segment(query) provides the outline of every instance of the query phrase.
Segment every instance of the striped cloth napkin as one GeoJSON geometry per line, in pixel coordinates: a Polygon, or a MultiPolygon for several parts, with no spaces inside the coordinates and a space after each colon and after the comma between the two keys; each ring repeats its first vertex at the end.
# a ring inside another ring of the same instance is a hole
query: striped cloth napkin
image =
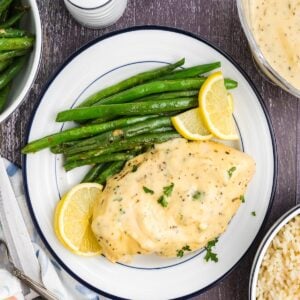
{"type": "MultiPolygon", "coordinates": [[[[44,286],[55,294],[56,294],[59,300],[101,300],[108,299],[95,293],[78,282],[65,272],[48,252],[39,237],[33,226],[27,207],[23,189],[21,170],[15,165],[5,160],[7,174],[9,177],[19,205],[36,253],[41,269],[41,275],[44,286]]],[[[24,299],[20,284],[17,279],[11,276],[8,272],[3,269],[0,269],[0,299],[15,300],[24,299]]],[[[0,222],[0,238],[3,238],[2,228],[0,222]]],[[[25,299],[30,299],[29,297],[25,295],[25,299]]]]}

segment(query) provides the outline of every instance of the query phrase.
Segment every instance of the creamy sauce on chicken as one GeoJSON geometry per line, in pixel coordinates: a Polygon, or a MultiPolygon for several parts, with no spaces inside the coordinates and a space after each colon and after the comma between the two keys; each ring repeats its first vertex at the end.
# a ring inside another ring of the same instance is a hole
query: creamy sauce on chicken
{"type": "Polygon", "coordinates": [[[284,78],[292,85],[300,90],[300,0],[250,0],[250,21],[254,35],[262,52],[272,67],[284,78]]]}
{"type": "Polygon", "coordinates": [[[107,184],[94,210],[92,229],[103,250],[103,254],[111,261],[129,261],[133,255],[155,253],[159,255],[170,257],[177,257],[180,250],[185,249],[184,254],[201,248],[225,231],[228,224],[240,205],[248,184],[254,174],[255,162],[246,154],[221,144],[213,142],[189,142],[184,139],[176,139],[156,146],[150,151],[131,159],[119,174],[108,180],[107,184]]]}

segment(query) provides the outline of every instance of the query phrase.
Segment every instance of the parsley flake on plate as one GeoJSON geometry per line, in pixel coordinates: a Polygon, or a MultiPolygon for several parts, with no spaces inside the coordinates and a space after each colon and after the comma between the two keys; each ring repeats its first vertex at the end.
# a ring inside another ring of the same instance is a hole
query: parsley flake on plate
{"type": "Polygon", "coordinates": [[[192,196],[193,200],[199,200],[199,201],[203,200],[204,195],[205,197],[205,192],[197,191],[195,191],[192,196]]]}
{"type": "Polygon", "coordinates": [[[216,262],[218,262],[218,259],[217,254],[212,251],[212,249],[216,244],[218,242],[218,238],[214,239],[216,240],[209,241],[206,247],[205,246],[206,254],[204,258],[206,262],[207,261],[208,262],[210,260],[216,262]]]}
{"type": "Polygon", "coordinates": [[[168,197],[171,196],[174,186],[174,183],[172,183],[168,186],[163,187],[163,191],[164,195],[168,197]]]}
{"type": "Polygon", "coordinates": [[[184,253],[184,251],[191,251],[190,246],[188,245],[184,246],[183,245],[182,249],[177,250],[177,257],[183,257],[184,253]]]}
{"type": "Polygon", "coordinates": [[[234,171],[236,171],[236,167],[234,166],[232,167],[227,171],[229,176],[229,178],[231,178],[233,174],[234,171]]]}
{"type": "Polygon", "coordinates": [[[183,257],[184,253],[185,252],[181,249],[179,250],[177,250],[177,257],[183,257]]]}
{"type": "Polygon", "coordinates": [[[167,201],[165,196],[163,194],[157,201],[158,203],[164,207],[167,207],[168,205],[168,201],[167,201]]]}
{"type": "Polygon", "coordinates": [[[154,194],[154,191],[150,189],[145,186],[143,186],[143,188],[144,192],[150,194],[154,194]]]}

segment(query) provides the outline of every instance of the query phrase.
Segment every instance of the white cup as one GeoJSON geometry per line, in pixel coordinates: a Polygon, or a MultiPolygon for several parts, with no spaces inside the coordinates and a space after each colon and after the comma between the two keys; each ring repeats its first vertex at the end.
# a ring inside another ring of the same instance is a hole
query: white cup
{"type": "Polygon", "coordinates": [[[72,16],[81,24],[87,27],[94,28],[101,28],[109,26],[113,24],[122,16],[125,9],[127,5],[127,0],[64,0],[65,5],[72,16]]]}

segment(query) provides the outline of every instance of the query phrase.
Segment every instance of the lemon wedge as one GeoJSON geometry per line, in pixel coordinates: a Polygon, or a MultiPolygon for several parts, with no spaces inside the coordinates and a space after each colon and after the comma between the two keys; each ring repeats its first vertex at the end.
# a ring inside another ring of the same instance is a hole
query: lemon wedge
{"type": "Polygon", "coordinates": [[[228,94],[224,84],[224,78],[222,72],[219,71],[214,73],[209,76],[202,86],[199,93],[199,101],[200,113],[202,114],[203,120],[206,126],[211,133],[218,138],[226,140],[236,140],[239,138],[237,133],[232,114],[233,106],[232,96],[228,94]]]}
{"type": "Polygon", "coordinates": [[[79,255],[88,256],[92,256],[101,254],[101,249],[92,231],[91,226],[94,205],[100,196],[103,188],[100,184],[92,183],[82,183],[72,188],[58,203],[55,211],[54,220],[54,228],[58,239],[66,248],[79,255]]]}
{"type": "Polygon", "coordinates": [[[230,108],[231,113],[233,114],[234,110],[234,102],[232,94],[229,93],[227,94],[228,104],[230,108]]]}
{"type": "Polygon", "coordinates": [[[207,130],[201,117],[199,110],[199,108],[195,108],[190,110],[189,110],[173,117],[171,117],[171,120],[173,125],[179,134],[180,134],[185,138],[189,140],[207,140],[212,138],[212,134],[207,130]]]}

